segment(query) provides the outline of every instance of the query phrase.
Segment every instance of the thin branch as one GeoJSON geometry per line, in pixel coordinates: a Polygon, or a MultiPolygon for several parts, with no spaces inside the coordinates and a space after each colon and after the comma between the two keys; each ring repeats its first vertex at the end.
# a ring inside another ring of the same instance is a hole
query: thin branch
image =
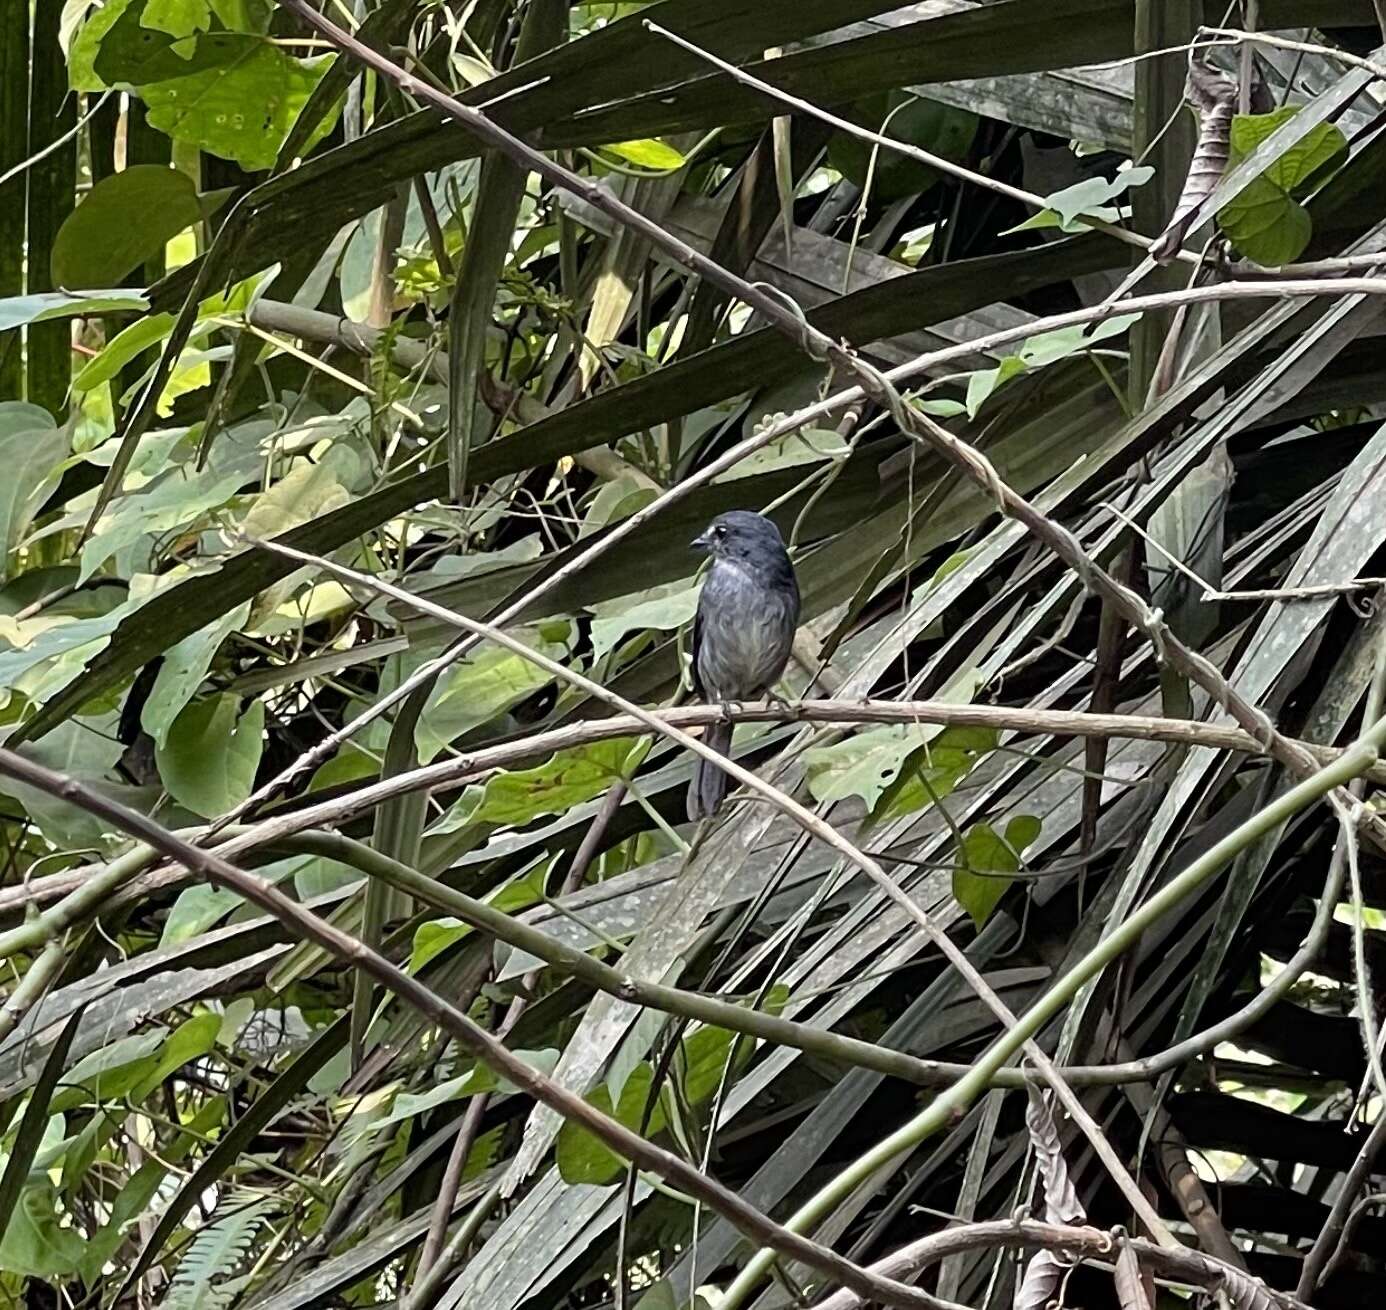
{"type": "Polygon", "coordinates": [[[1322,1280],[1323,1273],[1336,1252],[1351,1213],[1374,1167],[1377,1156],[1386,1145],[1386,1110],[1382,1110],[1367,1135],[1333,1202],[1328,1219],[1304,1262],[1296,1291],[1298,1297],[1307,1300],[1314,1296],[1322,1280]]]}
{"type": "MultiPolygon", "coordinates": [[[[812,102],[784,91],[687,40],[650,19],[645,19],[642,24],[646,29],[717,68],[737,81],[786,106],[830,125],[842,133],[908,158],[927,167],[990,191],[1040,212],[1049,207],[1044,197],[978,172],[901,140],[871,130],[821,108],[812,102]]],[[[1129,245],[1148,250],[1154,244],[1151,238],[1090,215],[1078,215],[1079,222],[1129,245]]],[[[1200,258],[1195,252],[1180,251],[1178,257],[1188,262],[1198,263],[1200,258]]]]}
{"type": "Polygon", "coordinates": [[[55,937],[29,965],[22,978],[6,998],[0,1009],[0,1043],[7,1038],[44,994],[59,972],[66,957],[64,941],[55,937]]]}
{"type": "Polygon", "coordinates": [[[644,1139],[521,1059],[446,999],[363,943],[307,910],[264,879],[233,866],[215,853],[193,846],[150,819],[66,776],[0,747],[0,774],[38,789],[102,819],[221,887],[236,893],[266,911],[294,932],[371,977],[448,1033],[497,1074],[570,1121],[578,1123],[611,1150],[702,1201],[750,1239],[804,1263],[870,1299],[929,1310],[949,1305],[917,1289],[871,1274],[827,1248],[788,1231],[679,1156],[644,1139]]]}
{"type": "Polygon", "coordinates": [[[1386,578],[1371,577],[1297,587],[1226,591],[1214,587],[1164,546],[1140,524],[1111,502],[1106,500],[1098,502],[1100,506],[1138,534],[1148,546],[1163,558],[1169,566],[1200,587],[1203,594],[1198,598],[1204,602],[1219,602],[1304,601],[1351,594],[1364,590],[1376,590],[1386,587],[1386,578]]]}
{"type": "Polygon", "coordinates": [[[1320,1276],[1320,1282],[1326,1282],[1333,1274],[1336,1268],[1350,1248],[1357,1226],[1368,1210],[1386,1204],[1386,1193],[1370,1193],[1355,1204],[1343,1228],[1335,1250],[1320,1276]]]}
{"type": "MultiPolygon", "coordinates": [[[[1346,65],[1369,72],[1376,78],[1386,81],[1386,66],[1335,47],[1305,42],[1260,32],[1253,32],[1235,28],[1201,27],[1200,34],[1208,34],[1248,44],[1254,44],[1323,56],[1346,65]]],[[[1379,12],[1386,12],[1386,0],[1374,0],[1379,12]]]]}
{"type": "Polygon", "coordinates": [[[4,185],[62,147],[80,132],[97,113],[112,93],[109,89],[103,92],[90,109],[66,131],[34,154],[16,164],[0,176],[0,187],[4,185]]]}
{"type": "MultiPolygon", "coordinates": [[[[1341,759],[1287,790],[1204,852],[1136,907],[1033,1003],[1014,1028],[1000,1035],[958,1082],[935,1097],[924,1110],[859,1157],[800,1206],[787,1225],[801,1231],[809,1230],[837,1203],[881,1167],[950,1124],[989,1084],[990,1077],[1013,1057],[1026,1038],[1033,1036],[1068,1005],[1079,990],[1114,960],[1137,943],[1148,928],[1206,884],[1243,849],[1361,774],[1373,762],[1386,739],[1386,717],[1370,726],[1341,759]]],[[[762,1250],[747,1263],[725,1293],[720,1310],[740,1310],[766,1273],[774,1257],[762,1250]]]]}
{"type": "MultiPolygon", "coordinates": [[[[612,707],[635,717],[644,725],[713,762],[775,806],[805,830],[860,870],[920,927],[1004,1027],[1013,1027],[1016,1018],[963,952],[920,906],[873,860],[819,816],[758,775],[715,750],[562,663],[544,656],[492,625],[472,619],[384,581],[311,554],[271,542],[258,541],[259,547],[317,566],[343,582],[355,584],[394,599],[426,615],[500,645],[561,680],[612,707]]],[[[1023,1041],[1025,1054],[1079,1125],[1118,1186],[1147,1227],[1163,1244],[1178,1244],[1133,1180],[1098,1126],[1042,1050],[1030,1039],[1023,1041]]]]}
{"type": "MultiPolygon", "coordinates": [[[[958,1225],[916,1240],[870,1267],[906,1278],[950,1255],[969,1251],[1016,1247],[1047,1249],[1087,1260],[1111,1261],[1118,1239],[1113,1233],[1094,1227],[1053,1225],[1030,1220],[1004,1220],[958,1225]]],[[[1129,1242],[1143,1264],[1165,1279],[1201,1287],[1215,1294],[1222,1287],[1236,1287],[1251,1282],[1245,1273],[1206,1254],[1185,1248],[1171,1250],[1137,1238],[1122,1238],[1129,1242]]],[[[851,1292],[838,1292],[819,1303],[817,1310],[856,1310],[863,1302],[851,1292]]],[[[1310,1310],[1289,1294],[1263,1287],[1267,1296],[1288,1310],[1310,1310]]]]}

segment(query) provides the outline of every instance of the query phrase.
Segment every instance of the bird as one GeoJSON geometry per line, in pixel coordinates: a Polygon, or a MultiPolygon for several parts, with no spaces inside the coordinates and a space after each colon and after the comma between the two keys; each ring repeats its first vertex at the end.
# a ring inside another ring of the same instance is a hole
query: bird
{"type": "MultiPolygon", "coordinates": [[[[769,518],[751,511],[735,510],[720,514],[691,545],[710,554],[711,563],[698,600],[692,639],[692,670],[694,690],[704,701],[723,705],[768,694],[785,669],[800,616],[800,594],[794,570],[779,530],[769,518]]],[[[686,801],[689,818],[695,821],[712,815],[729,789],[730,778],[718,765],[699,757],[686,801]]],[[[721,753],[729,753],[733,727],[729,716],[708,726],[703,741],[721,753]]]]}

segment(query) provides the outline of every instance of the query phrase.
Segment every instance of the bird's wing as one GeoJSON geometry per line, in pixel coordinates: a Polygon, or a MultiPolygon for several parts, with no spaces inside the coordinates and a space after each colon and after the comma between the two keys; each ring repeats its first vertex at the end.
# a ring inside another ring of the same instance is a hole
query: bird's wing
{"type": "Polygon", "coordinates": [[[706,700],[707,696],[699,671],[699,657],[704,625],[701,598],[695,616],[692,638],[691,676],[694,693],[699,699],[706,700]]]}

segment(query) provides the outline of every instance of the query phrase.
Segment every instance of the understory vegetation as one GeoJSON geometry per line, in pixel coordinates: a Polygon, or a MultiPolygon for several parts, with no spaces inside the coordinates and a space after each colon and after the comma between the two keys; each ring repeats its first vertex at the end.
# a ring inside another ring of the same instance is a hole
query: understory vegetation
{"type": "Polygon", "coordinates": [[[1386,1304],[1386,686],[1386,5],[1380,0],[618,0],[0,0],[0,1307],[205,1310],[733,1310],[832,1307],[1334,1310],[1386,1304]],[[691,540],[730,508],[769,514],[790,548],[804,602],[792,660],[773,700],[705,706],[690,690],[688,649],[702,574],[691,540]],[[690,824],[684,800],[707,726],[733,718],[734,790],[712,818],[690,824]]]}

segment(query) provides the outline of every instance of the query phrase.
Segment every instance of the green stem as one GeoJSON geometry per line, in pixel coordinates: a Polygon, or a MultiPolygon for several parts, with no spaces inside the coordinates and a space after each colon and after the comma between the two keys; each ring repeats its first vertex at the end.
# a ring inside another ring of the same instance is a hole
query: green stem
{"type": "Polygon", "coordinates": [[[75,890],[45,911],[28,919],[22,924],[0,935],[0,960],[5,960],[20,952],[32,949],[54,940],[70,926],[91,916],[121,886],[153,862],[155,855],[148,847],[140,845],[114,859],[96,872],[75,890]]]}
{"type": "MultiPolygon", "coordinates": [[[[1240,825],[1160,889],[1098,943],[982,1054],[970,1070],[911,1120],[851,1164],[800,1207],[784,1226],[794,1233],[806,1234],[841,1200],[883,1166],[952,1123],[990,1085],[994,1074],[1072,1000],[1073,996],[1103,968],[1136,943],[1148,927],[1203,886],[1246,847],[1337,787],[1364,773],[1377,760],[1377,750],[1386,740],[1386,718],[1381,718],[1336,761],[1313,774],[1240,825]]],[[[747,1263],[719,1302],[719,1310],[739,1310],[772,1265],[776,1253],[763,1248],[747,1263]]]]}

